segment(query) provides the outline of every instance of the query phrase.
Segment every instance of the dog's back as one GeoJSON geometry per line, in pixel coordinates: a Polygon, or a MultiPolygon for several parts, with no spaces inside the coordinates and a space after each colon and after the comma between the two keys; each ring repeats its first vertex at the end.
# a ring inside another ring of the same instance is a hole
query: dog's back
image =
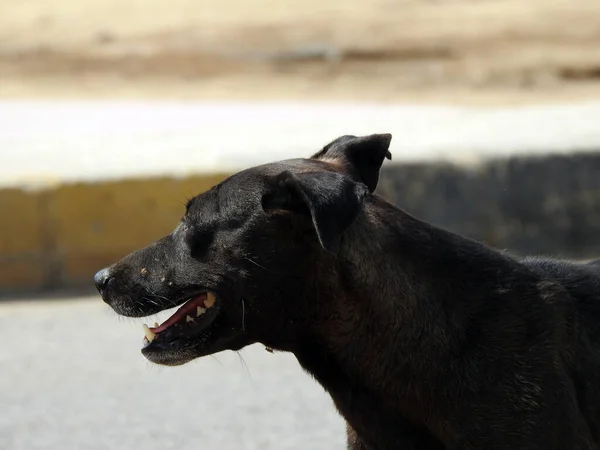
{"type": "Polygon", "coordinates": [[[570,357],[571,361],[566,361],[575,385],[580,408],[587,420],[590,430],[596,441],[600,443],[600,385],[591,380],[600,380],[600,260],[583,263],[545,258],[534,257],[525,259],[521,262],[535,271],[553,279],[561,283],[570,295],[577,311],[577,327],[576,334],[578,338],[574,355],[570,357]]]}

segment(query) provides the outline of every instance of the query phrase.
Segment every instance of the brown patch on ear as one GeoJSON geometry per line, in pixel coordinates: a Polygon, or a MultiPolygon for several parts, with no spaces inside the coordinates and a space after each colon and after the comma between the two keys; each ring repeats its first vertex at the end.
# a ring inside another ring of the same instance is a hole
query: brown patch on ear
{"type": "Polygon", "coordinates": [[[335,149],[337,147],[342,145],[347,142],[353,141],[358,137],[351,135],[345,135],[340,137],[339,137],[329,143],[323,147],[320,151],[315,154],[311,156],[311,159],[316,159],[323,160],[326,155],[331,156],[330,151],[335,149]]]}
{"type": "Polygon", "coordinates": [[[318,158],[319,161],[332,165],[339,167],[343,167],[343,165],[344,161],[340,158],[336,158],[326,156],[318,158]]]}
{"type": "Polygon", "coordinates": [[[328,144],[320,151],[313,155],[311,158],[330,163],[339,166],[343,166],[351,177],[356,181],[364,183],[372,193],[376,188],[379,180],[379,172],[384,159],[391,159],[391,154],[389,150],[389,146],[392,138],[391,134],[373,134],[359,137],[350,135],[341,136],[328,144]]]}

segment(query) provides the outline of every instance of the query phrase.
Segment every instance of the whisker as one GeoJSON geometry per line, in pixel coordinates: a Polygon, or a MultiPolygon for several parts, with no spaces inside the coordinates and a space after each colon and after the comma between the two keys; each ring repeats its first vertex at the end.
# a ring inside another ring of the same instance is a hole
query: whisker
{"type": "Polygon", "coordinates": [[[173,306],[178,306],[176,301],[163,296],[157,294],[152,290],[148,288],[147,289],[148,291],[153,298],[146,296],[142,297],[142,299],[154,305],[160,307],[164,305],[161,305],[156,301],[157,299],[164,300],[168,306],[172,305],[173,306]]]}
{"type": "Polygon", "coordinates": [[[174,301],[164,296],[159,295],[155,292],[152,290],[148,288],[148,292],[155,298],[164,300],[170,303],[174,301]]]}
{"type": "Polygon", "coordinates": [[[250,372],[249,368],[240,352],[238,351],[235,352],[237,353],[241,363],[245,368],[248,375],[249,380],[252,381],[251,373],[250,372]]]}
{"type": "Polygon", "coordinates": [[[250,258],[246,256],[244,256],[245,259],[254,264],[258,267],[269,272],[271,272],[270,270],[263,266],[258,263],[250,258]]]}
{"type": "Polygon", "coordinates": [[[242,330],[245,331],[245,303],[243,298],[241,298],[242,306],[242,330]]]}

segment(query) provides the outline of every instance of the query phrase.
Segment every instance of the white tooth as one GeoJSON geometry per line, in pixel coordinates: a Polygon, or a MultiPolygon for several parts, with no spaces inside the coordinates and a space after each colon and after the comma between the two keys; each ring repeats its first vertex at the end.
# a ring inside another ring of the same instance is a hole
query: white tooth
{"type": "Polygon", "coordinates": [[[153,327],[155,328],[159,327],[159,326],[158,322],[155,322],[153,327]]]}
{"type": "Polygon", "coordinates": [[[146,324],[143,324],[143,328],[145,337],[147,338],[149,342],[152,342],[156,335],[152,332],[146,324]]]}
{"type": "Polygon", "coordinates": [[[207,310],[199,306],[197,308],[197,317],[205,313],[206,311],[207,310]]]}
{"type": "Polygon", "coordinates": [[[190,316],[191,315],[186,315],[186,323],[189,322],[191,322],[195,320],[195,319],[190,316]]]}
{"type": "Polygon", "coordinates": [[[209,292],[208,291],[206,300],[204,302],[204,306],[205,304],[206,308],[209,308],[213,306],[216,300],[215,296],[213,293],[209,292]]]}

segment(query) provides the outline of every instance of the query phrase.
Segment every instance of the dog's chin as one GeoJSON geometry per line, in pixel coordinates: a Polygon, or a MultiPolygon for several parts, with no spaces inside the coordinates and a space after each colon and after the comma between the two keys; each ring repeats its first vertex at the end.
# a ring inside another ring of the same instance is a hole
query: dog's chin
{"type": "Polygon", "coordinates": [[[192,341],[187,344],[166,349],[153,346],[147,346],[142,349],[143,356],[151,362],[158,365],[171,366],[177,366],[185,364],[195,359],[215,354],[227,350],[239,350],[250,343],[240,342],[239,336],[221,336],[213,342],[194,342],[192,341]]]}
{"type": "Polygon", "coordinates": [[[165,338],[161,338],[159,334],[152,342],[148,343],[144,340],[145,344],[141,351],[143,356],[153,363],[161,365],[173,366],[182,365],[200,357],[207,356],[227,349],[223,341],[227,342],[227,338],[222,331],[222,327],[213,323],[207,328],[195,335],[184,337],[174,333],[165,338]]]}
{"type": "Polygon", "coordinates": [[[232,350],[236,351],[252,343],[244,332],[240,331],[232,331],[231,327],[220,326],[217,322],[214,325],[205,330],[197,336],[194,336],[165,345],[159,343],[155,341],[144,346],[141,351],[143,356],[151,362],[159,365],[172,366],[177,366],[185,364],[195,359],[214,354],[227,350],[232,350]]]}
{"type": "Polygon", "coordinates": [[[218,349],[205,348],[201,345],[196,346],[191,345],[186,347],[167,349],[146,348],[142,349],[143,356],[151,362],[158,365],[173,366],[177,366],[185,364],[195,359],[221,351],[218,349]]]}

